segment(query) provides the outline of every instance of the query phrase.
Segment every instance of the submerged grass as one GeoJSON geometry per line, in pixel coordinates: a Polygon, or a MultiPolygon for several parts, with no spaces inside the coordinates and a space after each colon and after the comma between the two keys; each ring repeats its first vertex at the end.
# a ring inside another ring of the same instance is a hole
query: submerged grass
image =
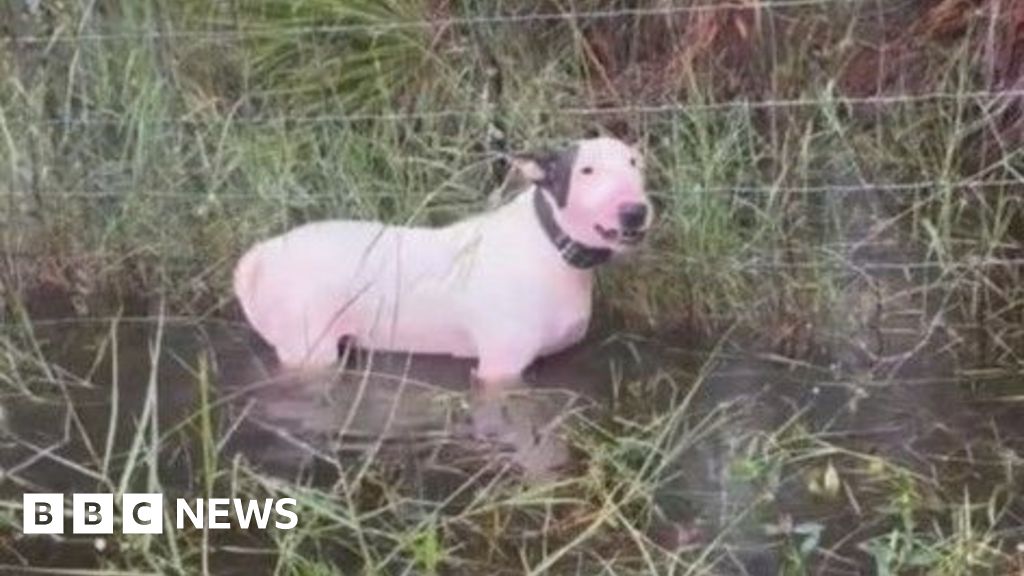
{"type": "MultiPolygon", "coordinates": [[[[700,400],[735,342],[724,342],[695,369],[655,357],[661,372],[618,381],[610,413],[583,412],[571,418],[567,434],[576,467],[556,481],[525,485],[508,462],[449,445],[441,467],[456,477],[442,494],[382,439],[355,461],[331,454],[321,465],[337,477],[327,484],[266,473],[247,453],[228,449],[246,418],[230,410],[214,356],[181,357],[161,338],[169,313],[207,320],[231,315],[228,278],[234,259],[253,241],[316,218],[347,217],[439,225],[483,209],[503,175],[502,154],[600,131],[639,136],[646,148],[652,191],[662,208],[651,246],[634,261],[601,276],[600,316],[620,332],[735,334],[765,357],[831,372],[819,391],[852,390],[851,405],[886,385],[902,386],[894,374],[941,334],[954,363],[938,374],[1005,408],[1019,407],[1023,324],[1024,165],[1014,118],[1021,94],[993,97],[992,52],[977,48],[1000,41],[989,3],[954,36],[903,38],[916,51],[894,83],[882,55],[868,76],[850,78],[867,45],[915,15],[931,23],[928,8],[869,9],[854,2],[683,15],[501,22],[494,14],[568,11],[561,2],[342,1],[224,3],[113,0],[78,4],[37,2],[0,9],[0,150],[0,222],[2,226],[0,381],[5,397],[65,408],[52,445],[7,428],[23,457],[4,471],[4,561],[31,563],[45,555],[16,538],[21,492],[41,488],[25,471],[42,460],[98,489],[298,498],[302,521],[298,530],[251,533],[167,532],[161,537],[121,537],[100,543],[65,542],[63,563],[95,572],[227,573],[238,568],[297,575],[337,573],[569,573],[586,574],[853,573],[869,564],[876,573],[1003,574],[1021,567],[1019,439],[992,410],[987,438],[920,455],[910,438],[906,450],[884,453],[832,421],[814,417],[810,402],[794,402],[778,421],[760,421],[767,400],[748,390],[717,403],[700,400]],[[68,294],[65,316],[101,316],[107,294],[149,294],[158,303],[145,379],[124,380],[122,321],[110,323],[78,371],[66,368],[52,332],[45,338],[30,293],[68,294]],[[176,420],[164,419],[165,389],[177,386],[196,391],[195,402],[176,420]],[[88,408],[77,409],[79,389],[102,389],[107,425],[86,424],[88,408]],[[894,350],[864,342],[867,333],[922,343],[894,350]],[[188,366],[187,384],[162,377],[167,364],[188,366]]],[[[578,12],[627,9],[629,2],[575,2],[578,12]]],[[[898,42],[887,55],[910,59],[898,42]]]]}
{"type": "MultiPolygon", "coordinates": [[[[157,315],[133,331],[123,319],[80,332],[75,350],[91,339],[100,344],[61,369],[72,373],[95,366],[87,389],[65,382],[21,383],[65,422],[64,430],[33,414],[15,389],[8,394],[5,450],[4,523],[16,531],[22,490],[37,490],[59,474],[77,491],[152,491],[188,497],[296,498],[301,522],[295,531],[174,531],[172,513],[166,510],[163,536],[121,536],[93,541],[68,538],[59,557],[45,558],[15,537],[4,553],[5,562],[74,567],[86,574],[133,573],[207,574],[452,573],[722,574],[767,569],[787,574],[855,572],[870,563],[878,573],[1003,573],[1017,561],[1012,545],[1019,540],[1019,477],[1022,463],[1014,441],[971,439],[968,452],[927,455],[930,468],[902,463],[903,457],[863,451],[855,434],[815,423],[813,403],[796,406],[765,425],[762,412],[773,410],[757,389],[718,402],[703,393],[731,379],[719,371],[723,356],[712,353],[692,371],[667,368],[657,375],[621,382],[612,415],[583,410],[570,415],[562,432],[576,455],[572,469],[549,481],[525,483],[509,460],[476,449],[448,433],[434,438],[433,457],[413,456],[381,439],[373,449],[357,452],[293,444],[293,473],[268,475],[260,461],[274,441],[233,443],[252,416],[247,390],[290,385],[275,380],[246,382],[244,390],[223,386],[202,345],[192,361],[187,350],[167,349],[169,339],[182,337],[174,321],[157,315]],[[146,383],[126,381],[118,350],[140,357],[125,366],[146,383]],[[304,455],[308,451],[329,474],[317,479],[304,455]],[[99,414],[89,417],[92,395],[109,398],[99,414]],[[141,346],[118,347],[118,342],[135,340],[141,346]],[[40,460],[52,467],[33,470],[40,460]]],[[[33,347],[49,358],[68,340],[57,330],[41,330],[33,347]]],[[[339,424],[339,441],[354,427],[339,424]]],[[[192,341],[201,334],[187,327],[192,341]]]]}

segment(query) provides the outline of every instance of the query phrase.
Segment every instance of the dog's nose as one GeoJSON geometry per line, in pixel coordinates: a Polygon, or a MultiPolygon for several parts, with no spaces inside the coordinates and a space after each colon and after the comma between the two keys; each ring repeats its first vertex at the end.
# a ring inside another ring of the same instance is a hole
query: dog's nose
{"type": "Polygon", "coordinates": [[[618,215],[621,226],[625,229],[635,229],[642,228],[646,223],[648,211],[648,207],[642,203],[625,203],[619,206],[618,215]]]}

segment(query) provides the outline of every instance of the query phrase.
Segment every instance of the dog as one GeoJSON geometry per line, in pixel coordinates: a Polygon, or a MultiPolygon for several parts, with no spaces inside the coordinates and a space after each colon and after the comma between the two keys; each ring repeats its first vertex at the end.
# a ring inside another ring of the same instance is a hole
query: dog
{"type": "Polygon", "coordinates": [[[323,367],[337,361],[339,342],[346,338],[362,349],[445,355],[477,359],[476,379],[488,387],[516,381],[536,358],[563,350],[583,339],[591,318],[594,269],[614,256],[632,251],[644,238],[653,220],[653,209],[645,191],[643,158],[636,148],[612,137],[580,140],[562,150],[514,157],[513,164],[529,183],[528,188],[501,207],[441,228],[393,226],[369,221],[326,221],[307,224],[258,244],[243,255],[234,271],[234,290],[249,323],[273,348],[284,367],[323,367]]]}

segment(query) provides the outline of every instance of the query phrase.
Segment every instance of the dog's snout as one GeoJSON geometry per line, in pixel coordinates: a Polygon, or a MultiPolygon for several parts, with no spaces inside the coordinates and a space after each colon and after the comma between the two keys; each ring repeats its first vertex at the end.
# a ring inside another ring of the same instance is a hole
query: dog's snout
{"type": "Polygon", "coordinates": [[[646,224],[648,213],[648,208],[645,204],[639,203],[625,203],[619,206],[618,215],[621,226],[625,229],[635,229],[642,228],[646,224]]]}

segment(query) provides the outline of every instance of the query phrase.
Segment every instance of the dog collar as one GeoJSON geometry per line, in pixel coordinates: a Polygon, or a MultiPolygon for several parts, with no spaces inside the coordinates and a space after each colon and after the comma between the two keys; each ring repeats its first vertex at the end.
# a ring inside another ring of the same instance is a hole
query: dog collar
{"type": "Polygon", "coordinates": [[[534,208],[544,233],[553,244],[560,254],[565,262],[571,266],[580,269],[589,269],[607,262],[612,255],[612,249],[591,247],[572,239],[559,225],[554,216],[553,210],[542,189],[538,187],[534,192],[534,208]]]}

